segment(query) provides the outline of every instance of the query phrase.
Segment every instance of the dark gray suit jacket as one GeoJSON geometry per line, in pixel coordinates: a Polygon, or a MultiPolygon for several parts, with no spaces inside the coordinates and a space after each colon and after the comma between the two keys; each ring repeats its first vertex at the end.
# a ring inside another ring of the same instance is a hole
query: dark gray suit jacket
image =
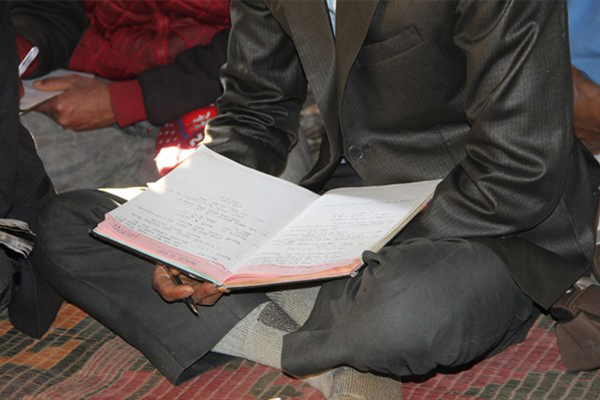
{"type": "MultiPolygon", "coordinates": [[[[13,218],[25,221],[35,230],[36,217],[41,206],[50,198],[54,196],[54,189],[36,152],[32,137],[18,121],[18,78],[17,67],[18,63],[15,38],[9,13],[5,3],[1,1],[0,6],[0,218],[13,218]]],[[[14,268],[18,271],[16,280],[18,284],[14,284],[9,311],[11,321],[16,328],[34,337],[40,337],[51,324],[62,301],[60,297],[41,276],[35,273],[28,261],[20,257],[0,246],[0,268],[14,268]]]]}
{"type": "Polygon", "coordinates": [[[334,38],[324,0],[236,1],[231,4],[233,27],[227,63],[223,70],[224,94],[219,103],[221,116],[211,122],[212,149],[245,164],[276,175],[281,172],[298,128],[298,116],[309,82],[324,118],[327,133],[317,164],[302,184],[319,191],[344,156],[366,185],[443,178],[430,206],[400,235],[404,238],[420,236],[434,239],[456,237],[482,241],[502,256],[523,291],[546,308],[590,267],[595,238],[593,222],[596,202],[591,190],[598,187],[598,170],[572,134],[572,102],[565,6],[563,1],[543,0],[488,1],[468,0],[421,1],[403,0],[337,0],[337,33],[334,38]]]}

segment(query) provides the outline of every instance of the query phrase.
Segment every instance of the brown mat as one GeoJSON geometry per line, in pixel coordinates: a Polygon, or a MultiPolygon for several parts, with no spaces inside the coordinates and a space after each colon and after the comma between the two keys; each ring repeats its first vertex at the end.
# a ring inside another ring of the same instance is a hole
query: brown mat
{"type": "MultiPolygon", "coordinates": [[[[244,360],[234,360],[177,387],[171,386],[140,353],[74,306],[64,304],[50,332],[42,340],[33,340],[13,329],[4,313],[0,314],[0,400],[81,399],[170,399],[241,400],[297,399],[322,400],[322,396],[314,389],[273,369],[244,360]]],[[[483,362],[466,371],[454,374],[438,374],[423,382],[407,382],[404,386],[403,396],[405,400],[501,399],[506,400],[530,399],[600,400],[600,372],[566,373],[557,349],[551,321],[547,318],[540,318],[524,343],[510,348],[501,354],[483,362]]]]}

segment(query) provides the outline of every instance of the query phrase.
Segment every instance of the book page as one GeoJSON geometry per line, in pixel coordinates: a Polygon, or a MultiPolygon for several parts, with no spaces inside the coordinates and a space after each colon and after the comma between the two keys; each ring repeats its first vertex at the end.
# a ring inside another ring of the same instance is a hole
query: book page
{"type": "Polygon", "coordinates": [[[327,193],[315,202],[312,206],[271,241],[256,255],[247,261],[247,266],[239,270],[239,273],[290,274],[301,274],[314,273],[345,264],[355,264],[365,249],[377,250],[382,244],[380,239],[389,237],[403,220],[418,211],[430,197],[439,181],[426,181],[414,183],[369,187],[336,189],[327,193]]]}
{"type": "Polygon", "coordinates": [[[261,173],[240,165],[202,146],[195,154],[144,192],[123,205],[110,212],[106,222],[112,225],[112,233],[118,231],[123,233],[120,238],[121,242],[148,254],[157,256],[158,249],[165,262],[173,262],[194,274],[194,264],[208,263],[230,273],[234,272],[245,258],[252,254],[320,196],[289,182],[261,173]],[[162,247],[156,247],[158,242],[162,243],[162,247]],[[185,259],[195,261],[188,264],[185,259]]]}
{"type": "Polygon", "coordinates": [[[44,76],[32,79],[28,79],[22,80],[24,91],[24,95],[20,100],[19,109],[22,111],[26,111],[47,100],[63,92],[61,91],[43,91],[33,88],[33,82],[50,77],[58,77],[71,74],[75,74],[87,77],[94,77],[93,74],[79,72],[62,69],[58,69],[44,76]]]}

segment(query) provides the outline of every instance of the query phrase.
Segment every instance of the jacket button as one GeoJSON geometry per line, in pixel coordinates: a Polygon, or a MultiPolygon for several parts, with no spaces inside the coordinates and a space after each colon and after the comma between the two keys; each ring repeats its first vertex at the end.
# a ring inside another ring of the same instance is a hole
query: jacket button
{"type": "Polygon", "coordinates": [[[351,160],[357,161],[363,159],[364,155],[362,148],[356,145],[353,145],[349,147],[348,151],[348,155],[351,160]]]}

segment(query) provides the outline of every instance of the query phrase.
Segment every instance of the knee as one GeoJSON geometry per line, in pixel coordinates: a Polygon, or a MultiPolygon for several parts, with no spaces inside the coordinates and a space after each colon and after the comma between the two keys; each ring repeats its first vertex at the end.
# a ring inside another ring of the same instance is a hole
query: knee
{"type": "Polygon", "coordinates": [[[110,198],[110,195],[100,191],[91,189],[83,189],[74,191],[62,193],[55,196],[44,205],[40,211],[38,218],[39,234],[43,236],[48,231],[54,234],[58,226],[71,226],[80,224],[86,221],[93,222],[104,217],[104,214],[119,204],[119,202],[110,198]]]}
{"type": "Polygon", "coordinates": [[[362,337],[372,338],[360,352],[366,367],[384,364],[384,371],[393,371],[400,374],[424,374],[438,367],[455,367],[472,361],[482,356],[496,345],[506,332],[510,324],[523,322],[514,317],[520,312],[531,312],[532,302],[523,295],[510,276],[500,259],[481,245],[457,241],[449,242],[420,241],[388,249],[373,256],[373,260],[363,272],[353,289],[352,299],[360,321],[354,324],[360,327],[362,337]]]}
{"type": "Polygon", "coordinates": [[[91,239],[89,232],[94,227],[103,219],[105,214],[118,204],[106,194],[96,190],[78,190],[59,194],[45,204],[39,213],[37,222],[35,250],[33,254],[36,264],[48,258],[57,258],[74,253],[79,253],[85,249],[89,249],[95,240],[91,239]]]}
{"type": "Polygon", "coordinates": [[[444,302],[436,301],[424,294],[415,293],[411,295],[404,295],[401,300],[391,300],[383,303],[373,311],[368,323],[370,327],[367,336],[371,338],[360,351],[364,368],[386,372],[391,372],[398,375],[423,375],[440,366],[461,365],[469,342],[468,333],[468,323],[458,310],[444,307],[444,302]]]}

